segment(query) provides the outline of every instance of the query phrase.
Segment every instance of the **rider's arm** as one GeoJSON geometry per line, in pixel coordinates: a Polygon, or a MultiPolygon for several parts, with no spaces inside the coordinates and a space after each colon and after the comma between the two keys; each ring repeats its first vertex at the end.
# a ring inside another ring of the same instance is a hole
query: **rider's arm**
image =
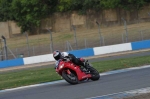
{"type": "Polygon", "coordinates": [[[57,61],[56,60],[54,69],[56,69],[58,67],[59,63],[59,61],[57,61]]]}
{"type": "Polygon", "coordinates": [[[68,55],[70,54],[66,52],[62,52],[61,54],[63,58],[64,61],[70,61],[71,59],[72,58],[68,55]]]}

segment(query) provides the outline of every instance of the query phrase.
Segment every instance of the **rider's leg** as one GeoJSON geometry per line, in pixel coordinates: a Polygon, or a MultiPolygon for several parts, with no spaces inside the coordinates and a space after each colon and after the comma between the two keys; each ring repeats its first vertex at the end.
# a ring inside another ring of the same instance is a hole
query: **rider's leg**
{"type": "Polygon", "coordinates": [[[73,54],[69,54],[69,55],[71,58],[73,63],[77,64],[76,65],[82,66],[86,68],[89,66],[86,66],[85,61],[82,61],[74,56],[73,54]]]}

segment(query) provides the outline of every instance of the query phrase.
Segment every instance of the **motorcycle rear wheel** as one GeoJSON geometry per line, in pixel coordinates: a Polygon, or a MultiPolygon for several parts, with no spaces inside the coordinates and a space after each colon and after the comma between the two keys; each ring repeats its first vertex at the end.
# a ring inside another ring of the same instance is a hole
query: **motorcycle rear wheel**
{"type": "Polygon", "coordinates": [[[73,84],[78,84],[79,83],[78,79],[76,75],[73,71],[70,71],[71,73],[72,74],[68,74],[66,70],[63,70],[62,73],[62,77],[69,83],[75,85],[73,84]]]}
{"type": "Polygon", "coordinates": [[[91,67],[90,68],[90,74],[92,75],[91,80],[95,81],[100,79],[100,74],[99,73],[95,68],[91,67]]]}

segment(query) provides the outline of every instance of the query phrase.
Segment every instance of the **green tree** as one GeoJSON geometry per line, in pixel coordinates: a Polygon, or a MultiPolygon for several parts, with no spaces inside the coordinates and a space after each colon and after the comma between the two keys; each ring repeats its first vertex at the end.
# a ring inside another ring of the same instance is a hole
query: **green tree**
{"type": "Polygon", "coordinates": [[[11,9],[11,1],[13,0],[0,0],[0,21],[5,21],[13,19],[12,13],[10,9],[11,9]]]}
{"type": "Polygon", "coordinates": [[[58,4],[58,11],[62,12],[71,11],[79,11],[77,12],[84,14],[82,13],[86,13],[87,10],[91,9],[96,10],[100,9],[100,0],[60,0],[58,4]]]}
{"type": "Polygon", "coordinates": [[[102,8],[106,9],[117,8],[121,8],[127,10],[131,10],[129,11],[137,9],[139,10],[146,2],[146,0],[101,0],[101,4],[102,8]]]}
{"type": "Polygon", "coordinates": [[[131,10],[129,11],[136,9],[138,10],[146,3],[145,0],[121,0],[121,2],[120,2],[118,7],[122,8],[126,10],[131,10]]]}
{"type": "Polygon", "coordinates": [[[55,5],[57,4],[57,0],[13,0],[11,10],[14,14],[13,13],[14,20],[19,24],[17,25],[21,26],[21,28],[22,32],[27,31],[27,30],[32,31],[32,28],[37,27],[41,24],[40,23],[41,19],[49,15],[55,11],[55,5]]]}
{"type": "Polygon", "coordinates": [[[83,4],[85,10],[89,10],[89,9],[93,10],[97,10],[101,9],[101,0],[85,0],[83,4]]]}
{"type": "Polygon", "coordinates": [[[57,11],[64,12],[71,10],[71,5],[72,7],[71,3],[72,5],[72,0],[59,0],[59,2],[57,6],[57,11]]]}
{"type": "Polygon", "coordinates": [[[150,0],[143,0],[147,3],[150,3],[150,0]]]}
{"type": "Polygon", "coordinates": [[[28,31],[33,31],[31,30],[35,27],[38,27],[40,24],[41,18],[42,20],[45,16],[46,17],[56,11],[56,6],[58,2],[58,0],[0,0],[0,21],[2,21],[13,20],[17,22],[20,27],[21,25],[21,31],[24,32],[30,30],[28,31]]]}
{"type": "Polygon", "coordinates": [[[121,1],[122,0],[101,0],[101,7],[104,9],[108,9],[115,8],[119,7],[119,5],[121,1]]]}

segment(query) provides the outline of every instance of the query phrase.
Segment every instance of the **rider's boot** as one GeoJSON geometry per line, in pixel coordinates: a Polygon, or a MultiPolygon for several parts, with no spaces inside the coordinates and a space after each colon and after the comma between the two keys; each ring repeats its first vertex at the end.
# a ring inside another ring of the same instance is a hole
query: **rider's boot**
{"type": "Polygon", "coordinates": [[[88,60],[82,59],[84,58],[79,58],[79,59],[81,63],[80,62],[81,66],[82,66],[86,69],[83,70],[88,72],[89,70],[90,72],[90,67],[88,63],[88,60]]]}
{"type": "Polygon", "coordinates": [[[86,60],[82,58],[80,59],[83,65],[82,66],[87,70],[91,69],[90,68],[89,63],[88,65],[88,60],[86,60]]]}
{"type": "Polygon", "coordinates": [[[88,63],[87,62],[86,60],[84,63],[84,67],[87,69],[91,68],[90,67],[88,63]]]}
{"type": "Polygon", "coordinates": [[[90,69],[89,65],[85,62],[84,61],[84,66],[83,66],[85,69],[85,73],[90,73],[90,69]]]}

